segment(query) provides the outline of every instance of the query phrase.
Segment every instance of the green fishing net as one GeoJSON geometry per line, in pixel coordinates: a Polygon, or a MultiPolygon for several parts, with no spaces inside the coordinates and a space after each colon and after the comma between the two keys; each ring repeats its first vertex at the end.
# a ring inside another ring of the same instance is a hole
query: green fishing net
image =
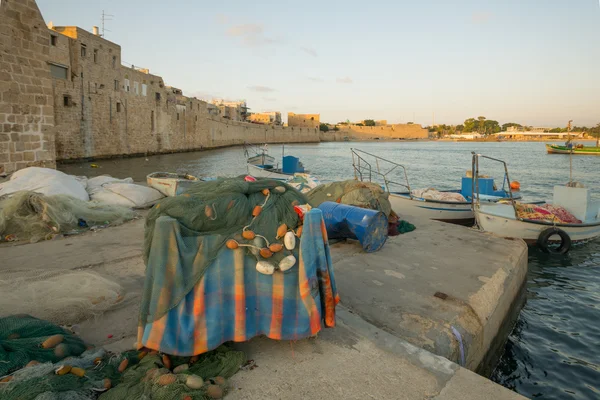
{"type": "MultiPolygon", "coordinates": [[[[147,265],[153,240],[168,240],[164,237],[155,237],[155,226],[160,217],[170,217],[176,219],[179,224],[177,234],[190,243],[189,247],[195,250],[188,255],[183,248],[172,248],[186,262],[175,282],[170,282],[163,287],[157,286],[152,289],[158,293],[143,293],[140,314],[141,324],[157,320],[178,304],[183,298],[201,279],[206,269],[216,258],[219,252],[229,239],[235,239],[238,243],[256,246],[247,250],[258,258],[257,249],[264,248],[275,242],[281,243],[281,238],[276,239],[278,227],[283,223],[290,229],[295,229],[301,220],[294,209],[295,205],[308,204],[304,195],[288,185],[279,181],[270,179],[260,179],[254,182],[247,182],[241,177],[195,183],[189,187],[185,194],[164,199],[154,206],[147,217],[145,229],[145,260],[147,265]],[[244,229],[254,232],[257,236],[252,240],[246,240],[241,236],[244,229]],[[151,298],[164,298],[169,299],[151,307],[151,298]],[[258,205],[263,209],[255,219],[253,212],[258,205]],[[168,290],[169,294],[165,295],[164,290],[168,290]]],[[[276,263],[287,255],[281,252],[274,254],[271,260],[276,263]]],[[[147,268],[146,279],[152,281],[153,271],[147,268]]]]}
{"type": "Polygon", "coordinates": [[[13,194],[9,197],[0,199],[0,240],[28,240],[32,242],[51,239],[56,235],[68,233],[73,233],[85,230],[94,225],[102,225],[117,224],[134,218],[135,214],[131,209],[120,206],[104,205],[87,202],[65,195],[53,195],[49,196],[29,191],[21,191],[13,194]]]}
{"type": "Polygon", "coordinates": [[[82,340],[69,332],[49,322],[25,315],[0,318],[0,376],[3,376],[23,367],[32,360],[44,363],[48,362],[55,363],[69,356],[77,356],[85,351],[86,347],[82,340]],[[41,347],[42,343],[52,335],[63,335],[63,341],[55,347],[46,349],[41,347]]]}
{"type": "Polygon", "coordinates": [[[223,390],[227,389],[227,381],[218,379],[232,377],[246,361],[245,353],[223,346],[196,357],[170,357],[172,369],[185,364],[184,369],[176,374],[165,367],[161,354],[135,351],[130,351],[119,354],[111,354],[100,348],[87,349],[82,340],[65,330],[48,322],[25,315],[0,318],[0,399],[7,400],[86,400],[99,398],[103,400],[132,399],[184,400],[188,395],[190,399],[203,400],[208,399],[207,392],[217,386],[223,390]],[[43,349],[40,344],[53,335],[62,335],[62,342],[49,349],[43,349]],[[61,375],[56,373],[58,369],[66,366],[83,370],[83,377],[69,372],[61,375]],[[198,386],[189,387],[188,379],[192,374],[198,386]],[[160,377],[168,374],[173,375],[166,385],[160,377]]]}
{"type": "Polygon", "coordinates": [[[392,211],[391,205],[388,198],[389,194],[383,190],[381,186],[368,182],[362,182],[354,180],[348,180],[346,181],[335,182],[318,186],[306,194],[309,201],[312,206],[317,207],[322,203],[328,201],[381,211],[389,218],[392,211]]]}
{"type": "Polygon", "coordinates": [[[170,357],[172,364],[172,369],[179,373],[175,373],[165,368],[161,357],[157,354],[149,354],[134,366],[129,368],[124,372],[118,385],[100,396],[98,400],[145,399],[168,400],[181,400],[185,399],[204,400],[210,398],[206,391],[220,387],[222,391],[227,389],[227,382],[217,377],[229,378],[235,374],[247,360],[243,352],[233,350],[226,346],[221,346],[216,349],[198,356],[198,360],[194,362],[190,357],[170,357]],[[195,379],[198,383],[198,377],[204,382],[201,387],[190,388],[187,383],[189,379],[195,379]],[[176,368],[182,365],[187,369],[181,371],[176,368]]]}

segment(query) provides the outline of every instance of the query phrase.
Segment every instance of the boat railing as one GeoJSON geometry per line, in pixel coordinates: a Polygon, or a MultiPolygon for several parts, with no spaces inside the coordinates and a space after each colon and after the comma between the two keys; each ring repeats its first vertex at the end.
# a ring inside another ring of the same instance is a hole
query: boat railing
{"type": "Polygon", "coordinates": [[[507,165],[505,161],[487,156],[486,156],[472,152],[472,199],[472,206],[474,210],[480,208],[480,201],[479,178],[479,159],[482,158],[501,163],[504,168],[504,176],[503,187],[507,181],[509,189],[504,191],[508,193],[515,215],[515,219],[520,220],[517,209],[515,200],[512,193],[512,190],[510,190],[510,182],[507,165]]]}
{"type": "Polygon", "coordinates": [[[371,182],[381,180],[383,181],[386,191],[391,193],[390,186],[393,185],[400,186],[407,189],[410,197],[412,196],[407,174],[406,169],[403,165],[394,162],[355,148],[351,148],[353,163],[354,175],[355,179],[362,181],[367,181],[371,182]],[[406,183],[397,182],[392,179],[392,174],[401,169],[406,183]],[[371,158],[371,163],[364,157],[367,156],[371,158]],[[371,164],[374,163],[375,167],[371,164]]]}

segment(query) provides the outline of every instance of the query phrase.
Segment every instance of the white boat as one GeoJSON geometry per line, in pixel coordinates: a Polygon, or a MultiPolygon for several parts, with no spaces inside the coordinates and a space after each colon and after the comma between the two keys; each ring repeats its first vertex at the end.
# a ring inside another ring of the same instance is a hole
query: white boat
{"type": "MultiPolygon", "coordinates": [[[[411,191],[406,170],[403,165],[396,163],[357,149],[351,149],[353,157],[353,165],[355,173],[355,179],[370,181],[379,179],[383,181],[383,187],[389,194],[389,200],[393,209],[396,213],[468,226],[472,226],[475,220],[472,208],[473,186],[473,177],[462,177],[461,190],[438,192],[443,198],[445,194],[453,194],[456,199],[460,199],[464,201],[449,201],[441,199],[425,198],[416,195],[415,191],[411,191]],[[391,180],[392,173],[396,173],[401,170],[405,183],[395,182],[391,180]],[[407,191],[399,192],[390,190],[390,186],[403,186],[407,191]],[[371,158],[375,168],[367,160],[367,155],[371,158]]],[[[483,202],[496,202],[509,197],[507,191],[496,189],[492,178],[487,177],[480,180],[482,192],[479,196],[483,202]]]]}
{"type": "Polygon", "coordinates": [[[266,143],[262,148],[245,145],[245,154],[248,155],[249,149],[253,149],[256,154],[253,156],[247,158],[247,165],[248,175],[259,178],[266,178],[282,180],[288,180],[293,178],[296,173],[304,173],[306,172],[303,165],[296,156],[282,156],[282,167],[280,168],[277,164],[275,158],[269,155],[268,151],[266,143]]]}
{"type": "Polygon", "coordinates": [[[153,187],[164,195],[172,197],[181,194],[191,185],[200,181],[201,180],[191,175],[162,172],[155,172],[147,175],[147,182],[148,186],[153,187]]]}
{"type": "MultiPolygon", "coordinates": [[[[474,202],[473,209],[477,224],[481,230],[493,233],[502,237],[519,238],[530,244],[537,244],[544,252],[564,254],[569,251],[572,243],[586,241],[600,237],[600,201],[592,201],[588,189],[580,187],[564,186],[555,186],[552,205],[562,207],[582,223],[567,223],[556,221],[533,219],[529,219],[519,214],[516,200],[512,200],[507,204],[497,204],[474,202]],[[552,245],[558,243],[558,248],[552,245]]],[[[507,177],[508,175],[507,165],[504,161],[481,155],[473,154],[473,173],[475,177],[479,171],[478,162],[479,158],[484,158],[503,163],[507,177]]]]}
{"type": "Polygon", "coordinates": [[[454,202],[433,200],[411,197],[409,193],[399,193],[389,192],[389,200],[394,211],[399,214],[406,214],[417,217],[464,225],[473,225],[474,219],[471,202],[454,202]]]}

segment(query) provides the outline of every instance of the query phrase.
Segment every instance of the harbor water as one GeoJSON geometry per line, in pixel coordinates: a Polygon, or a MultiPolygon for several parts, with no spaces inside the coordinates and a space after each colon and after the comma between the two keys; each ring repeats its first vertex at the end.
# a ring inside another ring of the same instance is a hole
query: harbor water
{"type": "MultiPolygon", "coordinates": [[[[528,397],[547,399],[600,399],[600,330],[597,325],[600,320],[600,240],[573,247],[569,254],[561,256],[544,254],[530,247],[527,289],[527,301],[507,342],[504,354],[492,376],[493,380],[528,397]]],[[[505,160],[508,164],[510,179],[519,181],[524,200],[551,200],[553,185],[564,185],[570,178],[569,155],[547,155],[542,142],[395,142],[342,142],[285,146],[285,153],[299,157],[307,169],[323,182],[353,179],[351,148],[355,147],[406,166],[411,188],[459,189],[461,177],[471,168],[471,151],[505,160]]],[[[106,174],[122,178],[131,177],[137,181],[144,181],[147,174],[158,171],[189,173],[200,177],[235,176],[246,172],[243,148],[236,147],[199,152],[97,161],[98,168],[93,168],[91,163],[61,164],[60,169],[70,174],[92,176],[106,174]]],[[[588,156],[573,156],[572,178],[600,195],[600,157],[588,156]]],[[[503,170],[501,165],[488,160],[481,160],[480,173],[496,177],[499,187],[502,183],[503,170]]],[[[269,153],[278,158],[282,151],[281,146],[269,145],[269,153]]],[[[397,174],[394,181],[403,181],[403,175],[397,174]]]]}

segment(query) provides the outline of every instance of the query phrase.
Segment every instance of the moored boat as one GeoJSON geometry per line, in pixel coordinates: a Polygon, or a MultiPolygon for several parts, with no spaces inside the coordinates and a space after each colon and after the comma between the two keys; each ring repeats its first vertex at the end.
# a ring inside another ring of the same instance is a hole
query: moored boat
{"type": "Polygon", "coordinates": [[[548,154],[562,154],[585,155],[596,155],[600,156],[600,147],[584,146],[580,145],[576,145],[571,147],[567,146],[562,146],[554,144],[546,144],[546,149],[548,154]]]}
{"type": "Polygon", "coordinates": [[[200,179],[194,176],[186,174],[181,174],[162,172],[155,172],[147,175],[147,185],[154,188],[166,196],[172,197],[181,194],[191,185],[200,181],[200,179]]]}
{"type": "MultiPolygon", "coordinates": [[[[592,201],[588,189],[573,184],[566,186],[554,186],[553,202],[539,206],[518,203],[514,198],[507,203],[482,203],[477,201],[472,205],[477,224],[481,230],[505,237],[518,238],[522,239],[529,244],[536,244],[545,252],[566,254],[571,248],[571,243],[585,241],[600,237],[600,202],[592,201]]],[[[507,177],[508,173],[505,161],[481,155],[473,154],[473,175],[477,176],[479,158],[485,158],[503,163],[507,177]]]]}
{"type": "MultiPolygon", "coordinates": [[[[257,178],[266,178],[284,180],[288,180],[293,178],[296,173],[306,173],[303,165],[297,157],[291,156],[282,156],[282,165],[280,168],[274,158],[267,153],[267,149],[266,145],[259,149],[255,148],[256,155],[247,158],[247,166],[248,174],[257,178]]],[[[248,154],[248,148],[244,151],[248,154]]]]}
{"type": "MultiPolygon", "coordinates": [[[[406,168],[402,165],[365,152],[357,149],[351,149],[353,156],[353,165],[355,173],[355,178],[362,181],[382,180],[385,185],[381,186],[389,193],[389,200],[394,211],[399,214],[407,214],[413,216],[457,224],[470,226],[474,224],[474,216],[472,208],[473,188],[473,179],[469,177],[462,177],[460,190],[446,191],[440,191],[430,188],[423,190],[411,190],[408,180],[406,168]],[[405,183],[391,181],[392,173],[401,169],[405,183]],[[376,166],[376,171],[372,168],[370,163],[366,160],[365,156],[372,157],[376,166]],[[406,191],[396,191],[390,188],[394,186],[404,187],[406,191]]],[[[481,185],[479,197],[482,202],[496,202],[509,197],[507,190],[497,190],[493,179],[488,177],[481,177],[481,185]]],[[[516,193],[514,197],[521,197],[516,193]]]]}

